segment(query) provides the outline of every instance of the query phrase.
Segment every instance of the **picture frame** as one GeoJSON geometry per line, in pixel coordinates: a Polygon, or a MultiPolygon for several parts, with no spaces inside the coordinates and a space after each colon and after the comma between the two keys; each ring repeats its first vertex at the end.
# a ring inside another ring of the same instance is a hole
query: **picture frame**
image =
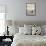
{"type": "Polygon", "coordinates": [[[35,16],[36,14],[36,3],[26,3],[26,16],[35,16]]]}

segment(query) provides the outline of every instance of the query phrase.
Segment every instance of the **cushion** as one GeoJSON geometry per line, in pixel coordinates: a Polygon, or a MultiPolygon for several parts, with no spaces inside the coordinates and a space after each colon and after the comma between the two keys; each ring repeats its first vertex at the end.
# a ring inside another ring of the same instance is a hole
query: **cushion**
{"type": "Polygon", "coordinates": [[[32,35],[36,34],[36,27],[32,27],[32,35]]]}
{"type": "Polygon", "coordinates": [[[32,27],[32,35],[37,35],[41,34],[41,28],[38,26],[34,27],[32,27]]]}
{"type": "Polygon", "coordinates": [[[22,34],[30,35],[31,33],[31,29],[29,28],[23,27],[19,27],[19,33],[22,34]]]}
{"type": "Polygon", "coordinates": [[[14,26],[9,26],[9,35],[14,35],[19,32],[19,28],[14,26]]]}
{"type": "Polygon", "coordinates": [[[43,37],[45,30],[43,26],[42,24],[41,29],[41,34],[43,37]]]}
{"type": "Polygon", "coordinates": [[[46,25],[43,25],[42,27],[43,31],[43,35],[46,35],[46,25]]]}
{"type": "Polygon", "coordinates": [[[32,29],[32,25],[28,25],[24,24],[24,27],[32,29]]]}
{"type": "Polygon", "coordinates": [[[28,30],[26,31],[30,34],[32,34],[32,25],[28,25],[24,24],[25,30],[28,30]]]}
{"type": "Polygon", "coordinates": [[[24,27],[19,27],[19,32],[20,34],[24,34],[24,30],[25,32],[24,27]]]}
{"type": "Polygon", "coordinates": [[[46,25],[43,25],[42,27],[44,30],[46,34],[46,25]]]}
{"type": "Polygon", "coordinates": [[[25,26],[25,30],[24,34],[29,35],[33,34],[32,33],[32,29],[30,28],[26,28],[25,26]]]}

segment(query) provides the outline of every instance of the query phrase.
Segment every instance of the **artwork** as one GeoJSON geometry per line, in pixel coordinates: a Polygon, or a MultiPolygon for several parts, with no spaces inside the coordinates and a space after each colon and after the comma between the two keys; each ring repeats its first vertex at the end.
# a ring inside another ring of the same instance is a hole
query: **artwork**
{"type": "Polygon", "coordinates": [[[35,16],[36,14],[36,3],[26,3],[26,16],[35,16]]]}

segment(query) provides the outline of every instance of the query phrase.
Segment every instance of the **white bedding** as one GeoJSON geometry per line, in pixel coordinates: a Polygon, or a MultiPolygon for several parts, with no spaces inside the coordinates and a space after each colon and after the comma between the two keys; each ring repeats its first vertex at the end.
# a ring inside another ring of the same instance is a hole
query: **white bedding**
{"type": "Polygon", "coordinates": [[[46,36],[34,35],[28,35],[16,34],[14,37],[13,41],[11,45],[12,46],[46,46],[46,36]]]}

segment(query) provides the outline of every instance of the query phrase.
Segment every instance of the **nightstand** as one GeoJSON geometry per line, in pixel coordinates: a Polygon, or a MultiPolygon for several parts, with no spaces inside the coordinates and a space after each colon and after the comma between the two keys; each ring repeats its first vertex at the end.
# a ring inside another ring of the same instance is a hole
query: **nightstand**
{"type": "Polygon", "coordinates": [[[3,37],[2,41],[4,45],[5,46],[11,46],[11,45],[13,41],[13,37],[11,36],[4,36],[4,39],[3,37]]]}
{"type": "Polygon", "coordinates": [[[0,36],[0,46],[11,46],[12,42],[13,42],[13,36],[0,36]],[[10,40],[7,40],[9,38],[11,39],[11,41],[10,40]],[[6,38],[7,38],[7,39],[6,38]]]}
{"type": "Polygon", "coordinates": [[[12,42],[10,41],[3,41],[4,46],[11,46],[12,42]]]}

